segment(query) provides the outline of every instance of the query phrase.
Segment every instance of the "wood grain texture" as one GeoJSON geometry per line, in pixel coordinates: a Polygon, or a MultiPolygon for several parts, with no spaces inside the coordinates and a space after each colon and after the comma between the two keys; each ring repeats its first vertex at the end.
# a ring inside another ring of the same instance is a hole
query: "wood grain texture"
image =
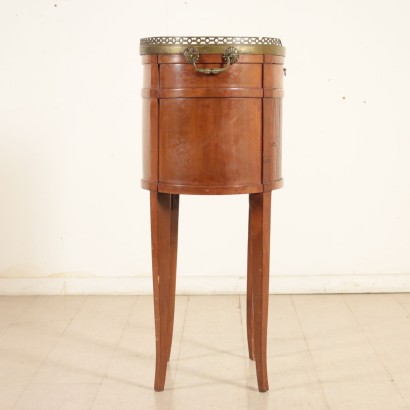
{"type": "Polygon", "coordinates": [[[281,99],[263,98],[263,109],[264,113],[263,118],[263,175],[262,179],[264,184],[269,184],[282,179],[281,162],[281,117],[282,113],[281,104],[281,99]]]}
{"type": "Polygon", "coordinates": [[[142,54],[141,59],[142,64],[157,64],[158,62],[158,56],[156,55],[143,55],[142,54]]]}
{"type": "Polygon", "coordinates": [[[144,64],[143,67],[143,86],[144,88],[148,88],[157,89],[158,87],[158,77],[159,73],[158,66],[157,64],[144,64]]]}
{"type": "Polygon", "coordinates": [[[284,62],[284,58],[283,56],[279,56],[271,55],[266,54],[265,56],[264,54],[264,63],[275,64],[283,64],[284,62]]]}
{"type": "Polygon", "coordinates": [[[254,323],[253,316],[254,318],[253,301],[253,278],[252,274],[253,270],[252,245],[253,247],[252,241],[251,218],[252,218],[250,202],[250,197],[249,200],[248,228],[248,244],[247,267],[247,282],[246,301],[247,306],[246,310],[247,328],[248,354],[251,360],[255,360],[254,341],[254,323]]]}
{"type": "Polygon", "coordinates": [[[159,192],[174,193],[186,194],[193,195],[208,195],[210,194],[215,195],[238,194],[243,194],[261,192],[264,190],[265,185],[260,184],[252,185],[233,185],[215,186],[209,185],[201,186],[185,185],[169,184],[165,184],[160,182],[156,186],[159,192]]]}
{"type": "Polygon", "coordinates": [[[261,165],[262,131],[261,122],[262,108],[261,99],[245,98],[200,98],[196,99],[168,99],[160,100],[160,109],[161,115],[159,127],[160,138],[159,153],[159,183],[192,186],[237,186],[256,185],[261,183],[261,165]],[[175,117],[179,117],[179,121],[175,121],[175,117]]]}
{"type": "Polygon", "coordinates": [[[181,88],[179,89],[163,89],[159,90],[159,98],[235,98],[233,97],[242,98],[259,98],[263,97],[263,90],[259,88],[181,88]]]}
{"type": "Polygon", "coordinates": [[[263,96],[266,98],[282,98],[284,95],[284,90],[282,89],[268,89],[264,88],[263,91],[263,96]]]}
{"type": "MultiPolygon", "coordinates": [[[[162,64],[160,67],[160,81],[161,89],[174,88],[261,88],[262,84],[262,64],[233,64],[228,71],[215,75],[206,75],[200,72],[196,72],[194,67],[190,64],[162,64]]],[[[201,68],[221,68],[225,64],[196,64],[201,68]]]]}
{"type": "MultiPolygon", "coordinates": [[[[144,168],[142,186],[146,189],[171,193],[198,194],[233,194],[263,192],[279,188],[284,184],[281,174],[281,137],[280,133],[281,113],[281,99],[283,95],[283,56],[243,55],[227,72],[216,75],[207,75],[195,72],[194,67],[186,62],[181,54],[144,57],[145,64],[142,96],[151,101],[143,103],[144,117],[143,144],[144,148],[144,168]]],[[[223,64],[222,55],[200,55],[200,62],[207,67],[214,67],[223,64]]]]}
{"type": "Polygon", "coordinates": [[[143,99],[142,106],[144,117],[142,135],[143,155],[144,159],[143,164],[143,172],[142,185],[143,189],[148,184],[156,183],[158,180],[158,106],[158,99],[143,99]]]}
{"type": "Polygon", "coordinates": [[[170,240],[170,275],[169,298],[168,308],[169,312],[168,333],[167,347],[168,351],[167,355],[167,359],[169,362],[171,351],[173,335],[175,304],[176,279],[177,257],[178,233],[179,211],[179,194],[171,195],[170,202],[170,240]]]}
{"type": "Polygon", "coordinates": [[[250,358],[255,360],[258,384],[258,388],[260,392],[264,392],[269,389],[267,369],[267,326],[268,312],[269,278],[270,239],[271,192],[252,194],[249,197],[249,218],[248,241],[248,264],[247,327],[249,354],[250,358]]]}
{"type": "Polygon", "coordinates": [[[263,69],[263,87],[266,89],[283,89],[283,64],[264,64],[263,69]]]}
{"type": "Polygon", "coordinates": [[[143,84],[143,90],[148,90],[151,92],[147,95],[142,94],[143,98],[142,103],[143,118],[142,129],[143,171],[141,185],[143,189],[157,190],[156,184],[158,180],[158,118],[159,114],[158,109],[159,104],[157,96],[159,84],[159,71],[157,61],[157,56],[143,56],[144,65],[143,66],[143,84]]]}
{"type": "Polygon", "coordinates": [[[179,196],[163,193],[151,192],[150,197],[151,221],[152,263],[155,325],[156,345],[156,364],[154,390],[159,391],[164,390],[167,363],[170,355],[172,339],[175,299],[176,265],[177,252],[178,224],[179,196]]]}

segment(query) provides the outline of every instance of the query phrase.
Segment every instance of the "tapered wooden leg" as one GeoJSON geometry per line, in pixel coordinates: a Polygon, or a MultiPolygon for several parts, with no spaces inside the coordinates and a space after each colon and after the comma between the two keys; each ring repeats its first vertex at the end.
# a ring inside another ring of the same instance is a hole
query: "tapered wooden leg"
{"type": "Polygon", "coordinates": [[[174,312],[175,300],[175,287],[176,265],[178,222],[179,195],[151,192],[150,196],[151,214],[152,261],[155,324],[156,344],[156,365],[154,390],[159,391],[164,390],[167,364],[171,348],[174,312]]]}
{"type": "Polygon", "coordinates": [[[259,392],[266,392],[269,388],[267,370],[267,330],[268,308],[269,284],[270,231],[271,197],[271,192],[250,194],[250,205],[249,236],[250,250],[248,256],[251,260],[248,264],[250,271],[252,298],[251,308],[253,313],[253,336],[253,354],[256,364],[256,368],[259,392]]]}
{"type": "Polygon", "coordinates": [[[169,361],[171,352],[173,332],[175,305],[176,276],[177,258],[178,230],[179,208],[179,196],[179,194],[171,195],[171,231],[170,244],[171,250],[170,273],[169,301],[169,316],[168,339],[168,349],[167,360],[169,361]]]}
{"type": "Polygon", "coordinates": [[[247,272],[247,334],[248,346],[249,358],[254,361],[254,332],[253,317],[254,313],[253,308],[253,295],[252,272],[252,266],[253,262],[252,257],[252,247],[251,224],[251,209],[249,206],[248,232],[248,249],[247,272]]]}

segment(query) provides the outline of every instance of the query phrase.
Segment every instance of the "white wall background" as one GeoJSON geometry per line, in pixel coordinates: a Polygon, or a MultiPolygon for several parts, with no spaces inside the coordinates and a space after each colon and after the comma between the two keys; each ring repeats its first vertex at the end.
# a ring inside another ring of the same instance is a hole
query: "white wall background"
{"type": "MultiPolygon", "coordinates": [[[[138,49],[139,37],[161,35],[239,35],[280,37],[287,48],[283,138],[285,188],[273,193],[271,273],[273,292],[410,291],[410,3],[406,0],[324,1],[257,0],[252,2],[197,0],[160,1],[0,0],[0,294],[83,293],[150,293],[149,194],[139,188],[141,164],[141,67],[138,49]]],[[[245,292],[247,201],[246,195],[217,197],[181,196],[178,292],[245,292]]]]}

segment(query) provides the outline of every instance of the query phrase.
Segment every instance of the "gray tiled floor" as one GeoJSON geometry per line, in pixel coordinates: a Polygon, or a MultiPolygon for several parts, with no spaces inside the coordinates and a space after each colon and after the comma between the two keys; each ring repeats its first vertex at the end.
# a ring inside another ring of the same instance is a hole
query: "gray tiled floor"
{"type": "Polygon", "coordinates": [[[373,295],[271,295],[270,300],[268,346],[269,393],[258,393],[254,364],[247,358],[245,296],[177,296],[173,349],[164,393],[155,393],[152,388],[155,362],[154,329],[152,298],[143,296],[62,296],[0,297],[0,409],[57,410],[148,409],[264,409],[336,409],[385,410],[410,409],[410,294],[377,294],[373,295]]]}

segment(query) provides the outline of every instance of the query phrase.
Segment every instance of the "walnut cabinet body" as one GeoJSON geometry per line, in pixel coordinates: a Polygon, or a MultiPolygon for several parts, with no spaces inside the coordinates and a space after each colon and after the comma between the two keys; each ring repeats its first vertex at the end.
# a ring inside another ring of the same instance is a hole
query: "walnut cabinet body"
{"type": "MultiPolygon", "coordinates": [[[[156,357],[155,390],[160,391],[164,389],[167,362],[171,351],[175,296],[179,198],[180,194],[218,195],[223,194],[249,194],[248,270],[247,289],[247,326],[249,357],[256,362],[258,386],[260,391],[268,390],[266,358],[270,239],[271,191],[282,186],[281,157],[281,125],[283,86],[283,53],[252,53],[240,54],[239,59],[224,72],[208,75],[197,71],[193,65],[188,63],[182,53],[162,52],[154,48],[142,56],[144,72],[142,93],[143,101],[143,168],[142,187],[150,191],[153,277],[156,339],[156,357]]],[[[207,52],[199,56],[197,68],[221,68],[227,63],[222,54],[208,47],[207,52]]]]}

